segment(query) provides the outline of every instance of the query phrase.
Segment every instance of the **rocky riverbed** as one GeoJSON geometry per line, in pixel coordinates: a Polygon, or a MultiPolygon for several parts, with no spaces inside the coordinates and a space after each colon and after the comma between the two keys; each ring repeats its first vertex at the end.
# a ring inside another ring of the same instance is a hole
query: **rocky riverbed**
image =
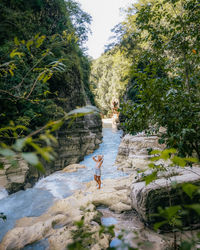
{"type": "MultiPolygon", "coordinates": [[[[83,183],[81,189],[76,191],[69,197],[55,201],[53,205],[44,213],[36,217],[25,217],[16,221],[14,228],[7,232],[0,245],[0,249],[39,249],[38,247],[45,246],[41,249],[66,249],[66,246],[70,244],[74,241],[74,233],[78,231],[75,222],[80,221],[84,216],[84,228],[90,232],[90,249],[106,249],[109,245],[117,247],[120,249],[126,249],[127,244],[133,248],[146,249],[169,249],[173,244],[173,235],[169,233],[165,234],[159,234],[146,227],[145,217],[142,218],[146,202],[141,197],[142,194],[141,187],[146,190],[143,180],[138,179],[138,175],[135,169],[134,158],[138,164],[138,159],[142,160],[137,166],[137,168],[146,169],[149,159],[147,148],[160,148],[155,137],[148,139],[145,135],[140,135],[133,137],[128,135],[123,138],[119,148],[117,159],[118,165],[120,160],[120,171],[114,166],[109,165],[107,161],[112,154],[116,157],[115,151],[112,147],[112,140],[117,137],[109,137],[108,143],[104,145],[104,152],[101,146],[97,153],[104,153],[106,163],[103,170],[104,174],[102,177],[103,181],[102,189],[98,190],[94,181],[91,181],[83,183]],[[115,237],[112,237],[108,232],[99,233],[103,225],[109,226],[115,224],[115,237]],[[128,156],[131,155],[130,160],[131,164],[127,165],[128,156]],[[129,172],[124,177],[121,170],[129,172]],[[117,237],[122,234],[124,236],[122,240],[117,237]],[[116,180],[116,173],[121,173],[119,177],[116,180]],[[139,207],[142,200],[141,213],[139,207]],[[135,159],[132,155],[136,155],[135,159]]],[[[90,174],[91,169],[87,167],[91,164],[91,156],[88,156],[86,160],[80,165],[71,165],[63,171],[69,172],[67,174],[74,174],[76,170],[81,173],[79,180],[87,180],[86,176],[90,174]]],[[[190,232],[186,232],[180,236],[184,238],[192,237],[190,232]]],[[[180,177],[179,172],[176,176],[180,177]]],[[[199,179],[196,177],[195,182],[199,179]]]]}
{"type": "Polygon", "coordinates": [[[17,221],[14,229],[10,230],[3,239],[0,245],[0,249],[22,249],[26,246],[28,250],[32,243],[41,242],[46,239],[48,243],[45,249],[54,249],[65,250],[66,246],[73,242],[73,232],[77,230],[74,223],[81,220],[84,216],[84,228],[87,228],[92,234],[92,241],[91,249],[106,249],[110,244],[114,246],[121,245],[121,247],[128,245],[135,248],[139,246],[139,249],[154,249],[159,250],[169,248],[173,243],[173,237],[169,234],[161,235],[147,228],[141,221],[136,212],[132,209],[130,195],[130,187],[135,175],[132,174],[128,177],[124,177],[114,180],[104,180],[102,189],[98,190],[94,181],[85,184],[82,190],[77,191],[70,197],[58,201],[45,213],[38,217],[25,217],[17,221]],[[113,239],[109,234],[105,233],[99,236],[99,232],[102,224],[107,226],[115,224],[115,236],[113,239]],[[124,234],[123,241],[117,240],[117,235],[124,234]]]}
{"type": "Polygon", "coordinates": [[[12,229],[20,218],[27,217],[33,217],[42,215],[54,202],[72,195],[75,190],[83,188],[83,185],[93,179],[93,168],[94,162],[91,157],[97,154],[104,154],[104,167],[102,175],[102,179],[111,178],[115,178],[127,175],[122,172],[116,170],[114,164],[118,149],[118,146],[121,140],[121,132],[116,130],[112,130],[112,128],[103,128],[103,141],[98,149],[91,155],[86,156],[83,162],[81,162],[81,168],[77,165],[68,165],[66,171],[58,171],[51,175],[40,179],[33,188],[29,188],[10,195],[6,194],[5,190],[1,190],[0,211],[7,215],[7,220],[4,222],[0,219],[0,241],[5,234],[5,233],[12,229]],[[83,164],[86,168],[82,168],[83,164]]]}
{"type": "Polygon", "coordinates": [[[109,245],[112,237],[108,234],[103,234],[99,237],[99,231],[101,227],[98,217],[100,216],[98,211],[101,211],[104,222],[108,218],[115,218],[116,222],[110,224],[116,224],[115,229],[116,236],[123,230],[125,230],[125,242],[133,246],[145,241],[144,247],[148,243],[152,246],[148,249],[163,249],[163,247],[168,245],[170,238],[166,236],[159,235],[147,229],[143,223],[139,219],[137,215],[132,209],[130,195],[130,188],[134,175],[114,180],[104,180],[102,189],[98,191],[96,185],[93,181],[86,184],[83,190],[76,191],[73,195],[65,199],[55,202],[53,206],[44,214],[38,217],[25,217],[17,221],[15,228],[8,232],[0,245],[0,249],[21,249],[25,246],[44,239],[48,239],[48,249],[55,249],[64,250],[68,244],[72,243],[73,236],[72,231],[77,229],[74,225],[75,221],[80,221],[84,215],[84,226],[88,228],[90,232],[93,232],[94,242],[90,249],[106,249],[109,245]],[[137,236],[139,232],[139,239],[137,236]],[[104,209],[101,208],[103,205],[104,209]]]}

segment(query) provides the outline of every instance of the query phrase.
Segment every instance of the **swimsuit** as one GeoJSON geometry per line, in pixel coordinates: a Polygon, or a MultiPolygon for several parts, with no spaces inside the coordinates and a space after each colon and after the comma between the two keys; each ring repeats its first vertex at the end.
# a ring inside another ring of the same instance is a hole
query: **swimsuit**
{"type": "Polygon", "coordinates": [[[98,168],[99,169],[95,168],[94,171],[94,175],[99,176],[101,176],[101,170],[98,168]]]}
{"type": "Polygon", "coordinates": [[[98,167],[101,162],[99,162],[99,163],[96,167],[95,165],[94,171],[94,175],[99,176],[101,176],[101,166],[100,168],[98,167]]]}

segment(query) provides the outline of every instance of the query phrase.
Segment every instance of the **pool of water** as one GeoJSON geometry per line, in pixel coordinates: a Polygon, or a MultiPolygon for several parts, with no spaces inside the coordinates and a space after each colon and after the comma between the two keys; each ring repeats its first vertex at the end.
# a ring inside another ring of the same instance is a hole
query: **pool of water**
{"type": "Polygon", "coordinates": [[[102,217],[101,220],[102,225],[107,226],[109,226],[117,224],[118,222],[115,218],[111,217],[107,217],[106,219],[106,217],[102,217]]]}
{"type": "MultiPolygon", "coordinates": [[[[130,249],[129,246],[133,246],[132,245],[133,235],[135,239],[135,235],[133,232],[139,231],[144,229],[144,227],[143,223],[142,223],[134,210],[128,211],[123,211],[125,212],[119,214],[112,211],[107,207],[105,206],[101,206],[97,207],[97,209],[102,215],[101,220],[101,224],[108,227],[113,225],[114,227],[115,237],[111,240],[110,244],[110,248],[113,248],[117,250],[126,250],[130,249]],[[123,240],[120,239],[123,234],[123,240]]],[[[133,247],[133,249],[137,249],[135,248],[133,247]]]]}
{"type": "MultiPolygon", "coordinates": [[[[86,165],[86,169],[81,169],[77,172],[73,173],[66,173],[59,171],[47,177],[43,178],[37,182],[33,188],[28,189],[24,191],[20,191],[8,196],[5,190],[1,190],[0,195],[0,212],[3,212],[7,217],[7,221],[0,220],[0,240],[2,239],[6,232],[13,228],[15,224],[16,220],[24,217],[28,217],[39,216],[47,210],[53,203],[56,200],[68,197],[72,194],[74,190],[81,189],[84,182],[88,182],[93,180],[93,170],[95,163],[92,159],[93,156],[99,154],[104,154],[104,161],[102,171],[102,179],[112,178],[112,179],[127,175],[127,174],[117,170],[116,166],[114,164],[117,154],[119,145],[121,140],[122,132],[111,128],[103,128],[103,141],[100,146],[94,153],[87,156],[84,159],[80,164],[86,165]]],[[[36,249],[41,249],[39,248],[33,248],[36,249]]]]}
{"type": "Polygon", "coordinates": [[[115,238],[110,242],[110,247],[112,248],[123,249],[122,246],[123,248],[123,243],[120,239],[116,238],[115,238]]]}
{"type": "Polygon", "coordinates": [[[27,246],[22,249],[24,250],[37,250],[35,249],[40,250],[45,250],[49,248],[49,246],[48,239],[44,239],[42,240],[30,245],[27,245],[27,246]]]}

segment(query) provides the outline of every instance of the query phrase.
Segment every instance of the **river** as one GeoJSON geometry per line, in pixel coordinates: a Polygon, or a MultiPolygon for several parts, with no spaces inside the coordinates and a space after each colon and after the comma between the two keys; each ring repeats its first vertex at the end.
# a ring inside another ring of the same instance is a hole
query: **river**
{"type": "Polygon", "coordinates": [[[33,188],[26,189],[25,191],[20,191],[8,196],[4,189],[0,193],[0,212],[3,212],[7,217],[7,221],[0,220],[0,242],[6,233],[6,232],[13,228],[15,224],[16,220],[25,217],[30,217],[39,216],[45,212],[56,200],[65,198],[73,194],[73,191],[83,188],[83,183],[91,181],[93,178],[93,168],[95,164],[92,158],[95,155],[100,154],[104,154],[104,160],[102,172],[102,180],[107,179],[107,178],[112,179],[127,175],[122,172],[117,170],[115,165],[114,165],[118,150],[119,145],[121,140],[122,132],[111,128],[103,128],[103,141],[100,146],[94,153],[87,156],[85,156],[84,160],[79,163],[86,166],[86,169],[81,169],[77,172],[73,173],[64,173],[60,171],[56,172],[51,175],[41,179],[37,182],[33,188]]]}

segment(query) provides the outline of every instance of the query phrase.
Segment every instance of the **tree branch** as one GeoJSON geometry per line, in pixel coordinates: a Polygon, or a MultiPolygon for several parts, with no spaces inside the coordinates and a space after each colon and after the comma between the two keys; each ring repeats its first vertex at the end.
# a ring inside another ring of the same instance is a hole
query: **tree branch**
{"type": "Polygon", "coordinates": [[[23,83],[25,79],[32,70],[48,55],[48,53],[45,55],[39,60],[38,61],[25,75],[22,80],[18,85],[13,87],[12,89],[13,89],[21,87],[21,86],[23,83]]]}
{"type": "Polygon", "coordinates": [[[0,92],[8,95],[16,99],[26,99],[24,97],[16,96],[9,92],[4,90],[0,89],[0,92]]]}

